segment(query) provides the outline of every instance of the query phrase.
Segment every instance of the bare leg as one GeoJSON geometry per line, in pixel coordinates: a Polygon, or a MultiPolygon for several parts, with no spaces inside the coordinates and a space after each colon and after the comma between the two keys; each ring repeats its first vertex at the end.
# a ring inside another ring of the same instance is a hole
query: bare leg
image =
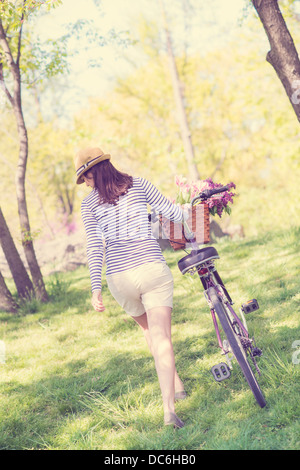
{"type": "MultiPolygon", "coordinates": [[[[137,323],[138,323],[142,330],[152,356],[154,357],[153,350],[148,324],[147,315],[145,312],[144,314],[138,317],[132,317],[136,322],[137,323]]],[[[178,375],[177,371],[175,366],[174,382],[175,388],[175,393],[184,391],[184,386],[181,380],[178,375]]]]}
{"type": "Polygon", "coordinates": [[[171,418],[176,420],[179,428],[184,425],[175,414],[175,408],[174,404],[175,398],[175,364],[173,348],[171,337],[171,315],[172,309],[169,307],[158,307],[150,309],[147,313],[147,318],[150,341],[149,346],[154,357],[156,369],[162,394],[165,422],[167,423],[171,418]]]}

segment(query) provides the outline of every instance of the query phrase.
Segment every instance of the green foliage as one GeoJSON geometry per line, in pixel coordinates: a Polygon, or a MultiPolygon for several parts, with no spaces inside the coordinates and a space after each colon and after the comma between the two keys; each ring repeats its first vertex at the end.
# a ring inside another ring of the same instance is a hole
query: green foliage
{"type": "Polygon", "coordinates": [[[47,291],[49,295],[52,302],[56,302],[62,300],[62,298],[66,296],[71,283],[70,281],[66,281],[60,274],[56,273],[54,273],[52,277],[49,279],[48,284],[47,291]]]}
{"type": "Polygon", "coordinates": [[[67,40],[70,38],[66,35],[57,40],[49,40],[41,42],[40,38],[32,40],[29,34],[26,41],[28,43],[27,47],[23,46],[21,68],[23,82],[28,86],[36,85],[46,79],[68,72],[67,49],[67,40]]]}
{"type": "Polygon", "coordinates": [[[17,314],[19,316],[25,316],[29,314],[33,314],[39,311],[41,307],[41,301],[39,300],[34,292],[29,292],[31,293],[28,293],[27,297],[22,299],[18,298],[17,294],[14,295],[14,299],[18,307],[17,314]]]}
{"type": "Polygon", "coordinates": [[[14,31],[19,29],[21,24],[25,21],[27,21],[40,10],[41,7],[43,7],[48,11],[52,8],[59,6],[62,2],[62,0],[17,0],[13,1],[9,0],[1,0],[0,7],[0,13],[1,19],[5,24],[9,25],[9,29],[14,31]]]}
{"type": "Polygon", "coordinates": [[[40,302],[39,300],[35,298],[31,298],[31,299],[22,300],[19,305],[18,312],[18,314],[24,316],[24,315],[33,314],[39,311],[40,307],[40,302]]]}
{"type": "MultiPolygon", "coordinates": [[[[69,37],[67,34],[55,41],[51,40],[47,40],[42,43],[39,37],[35,37],[33,33],[34,25],[38,15],[55,7],[61,4],[61,0],[45,0],[41,1],[33,0],[10,2],[12,1],[3,0],[0,6],[0,16],[1,22],[6,33],[6,39],[13,57],[15,63],[19,68],[21,76],[21,81],[29,87],[35,85],[60,73],[67,71],[67,55],[66,48],[69,37]]],[[[0,58],[4,66],[4,79],[9,83],[9,73],[6,66],[6,56],[0,47],[0,58]]]]}
{"type": "Polygon", "coordinates": [[[25,245],[31,243],[35,239],[38,237],[41,231],[42,230],[39,230],[32,232],[25,231],[27,230],[22,227],[21,226],[21,230],[22,238],[19,240],[25,245]]]}
{"type": "MultiPolygon", "coordinates": [[[[230,219],[231,224],[242,224],[247,235],[253,235],[280,227],[300,224],[299,213],[292,202],[296,196],[300,171],[298,153],[298,140],[299,126],[280,82],[265,62],[264,47],[268,47],[264,33],[257,21],[249,20],[233,42],[228,44],[226,49],[207,54],[202,57],[198,55],[186,58],[176,58],[184,88],[189,121],[195,153],[195,159],[202,179],[212,177],[215,182],[233,181],[237,186],[238,197],[235,201],[230,219]]],[[[188,176],[181,138],[174,110],[174,100],[169,73],[167,58],[163,53],[157,51],[149,56],[147,64],[138,68],[128,77],[119,81],[119,86],[104,99],[95,100],[75,118],[75,131],[81,135],[82,143],[97,142],[114,156],[116,165],[122,169],[140,174],[152,180],[165,193],[174,198],[175,194],[174,178],[177,173],[188,176]]],[[[155,44],[152,29],[148,45],[155,44]]],[[[295,42],[299,37],[295,31],[295,42]]],[[[224,226],[229,221],[224,219],[224,226]]]]}

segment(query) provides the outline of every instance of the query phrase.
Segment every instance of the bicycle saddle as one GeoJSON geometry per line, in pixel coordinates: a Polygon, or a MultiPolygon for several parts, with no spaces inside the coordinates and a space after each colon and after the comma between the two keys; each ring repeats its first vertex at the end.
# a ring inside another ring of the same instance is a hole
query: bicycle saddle
{"type": "Polygon", "coordinates": [[[204,248],[199,250],[193,251],[188,255],[178,261],[178,266],[183,275],[189,269],[201,264],[212,259],[218,259],[219,257],[217,250],[213,247],[206,247],[204,248]]]}

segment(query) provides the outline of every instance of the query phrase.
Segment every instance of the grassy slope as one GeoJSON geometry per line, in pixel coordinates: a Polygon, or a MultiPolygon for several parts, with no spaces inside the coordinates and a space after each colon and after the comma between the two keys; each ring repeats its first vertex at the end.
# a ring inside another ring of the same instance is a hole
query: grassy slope
{"type": "Polygon", "coordinates": [[[175,288],[173,322],[173,339],[178,371],[186,386],[188,398],[177,405],[178,414],[186,423],[186,427],[175,432],[163,426],[160,393],[153,362],[140,332],[132,320],[123,313],[107,291],[104,295],[106,306],[105,313],[95,313],[90,306],[88,269],[80,269],[56,280],[48,279],[48,289],[52,294],[53,301],[46,305],[32,304],[24,307],[22,316],[16,317],[0,312],[0,338],[6,344],[6,363],[0,365],[0,449],[7,449],[295,449],[299,449],[299,380],[300,364],[292,364],[293,342],[300,339],[299,317],[300,294],[299,252],[300,229],[293,229],[288,232],[270,233],[260,238],[222,242],[217,247],[221,257],[218,268],[237,306],[253,297],[258,298],[261,309],[248,317],[249,329],[265,352],[259,363],[263,372],[260,382],[268,403],[266,408],[260,410],[236,366],[230,380],[217,384],[210,373],[210,367],[221,360],[210,316],[200,290],[199,279],[181,275],[176,264],[182,253],[167,252],[166,257],[175,279],[175,288]],[[28,313],[32,308],[36,313],[28,313]]]}

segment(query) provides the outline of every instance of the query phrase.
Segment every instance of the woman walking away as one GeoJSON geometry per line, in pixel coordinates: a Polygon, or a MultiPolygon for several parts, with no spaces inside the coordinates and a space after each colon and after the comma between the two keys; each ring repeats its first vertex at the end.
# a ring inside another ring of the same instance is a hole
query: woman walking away
{"type": "Polygon", "coordinates": [[[101,284],[104,249],[103,238],[105,243],[106,275],[107,284],[112,295],[124,310],[136,321],[143,331],[150,350],[154,358],[163,400],[164,424],[182,428],[185,424],[175,414],[174,400],[186,397],[183,385],[176,371],[171,334],[171,318],[173,295],[173,276],[152,233],[148,218],[147,204],[172,221],[181,221],[183,216],[182,209],[172,204],[148,181],[141,177],[133,177],[117,170],[110,161],[111,157],[99,148],[88,148],[79,152],[75,159],[77,184],[85,183],[92,189],[88,196],[82,201],[81,212],[87,238],[87,255],[90,273],[92,290],[92,304],[95,310],[100,312],[105,310],[101,294],[102,282],[101,284]]]}

